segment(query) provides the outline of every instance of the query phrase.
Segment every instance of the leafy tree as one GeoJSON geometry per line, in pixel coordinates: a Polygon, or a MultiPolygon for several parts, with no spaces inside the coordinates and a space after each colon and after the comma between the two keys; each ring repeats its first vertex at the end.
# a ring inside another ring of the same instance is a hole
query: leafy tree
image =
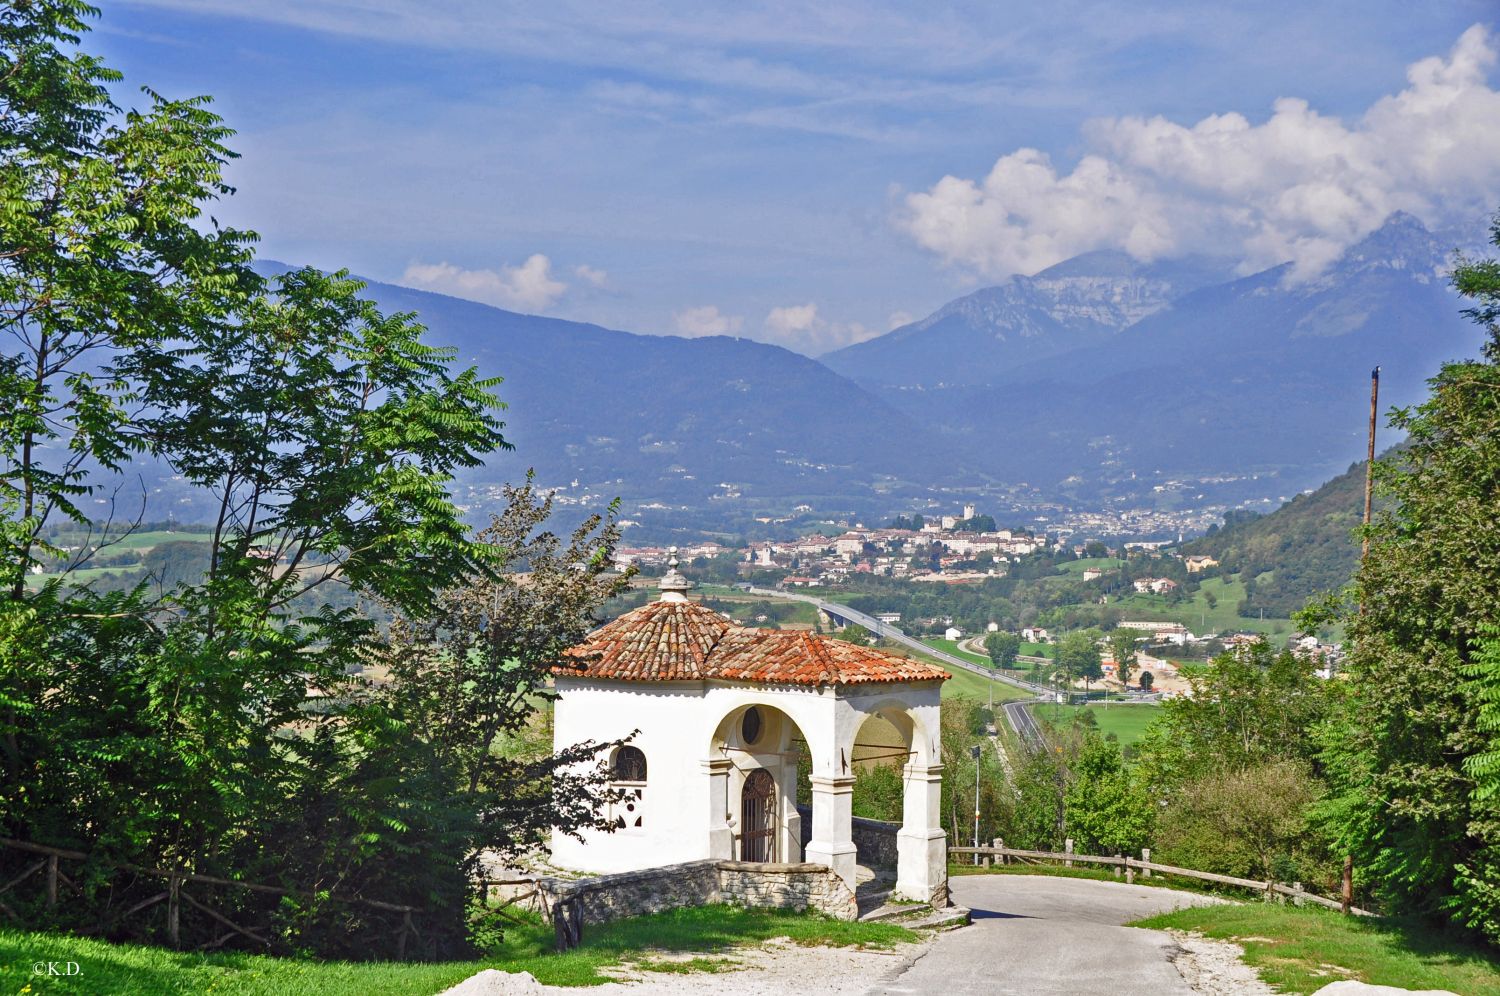
{"type": "Polygon", "coordinates": [[[904,787],[901,771],[895,764],[877,764],[868,767],[856,766],[852,796],[853,814],[858,817],[899,823],[903,819],[904,787]]]}
{"type": "MultiPolygon", "coordinates": [[[[617,531],[596,519],[564,545],[537,530],[545,512],[523,488],[507,517],[479,538],[462,521],[449,491],[455,474],[505,445],[493,381],[451,368],[453,352],[427,344],[411,315],[382,315],[347,276],[302,269],[265,283],[248,268],[247,236],[222,230],[200,214],[223,187],[226,128],[196,100],[173,102],[152,95],[149,111],[118,113],[103,87],[118,77],[89,56],[66,54],[93,10],[73,0],[36,1],[0,10],[0,213],[6,232],[0,280],[0,585],[0,833],[132,862],[425,906],[424,953],[435,956],[463,947],[467,865],[479,847],[521,848],[547,829],[591,821],[590,745],[541,759],[527,720],[549,664],[587,628],[593,607],[616,588],[602,576],[617,531]],[[78,502],[136,452],[151,455],[220,500],[215,523],[193,558],[166,544],[154,583],[114,592],[25,583],[60,520],[88,533],[78,502]],[[352,602],[377,599],[404,620],[389,638],[352,602]],[[374,663],[390,681],[384,687],[359,675],[374,663]],[[525,566],[530,584],[506,578],[525,566]]],[[[396,927],[368,909],[229,890],[215,904],[235,922],[264,925],[281,949],[371,955],[394,943],[396,927]]],[[[99,868],[83,877],[84,902],[25,909],[29,922],[96,928],[96,904],[134,904],[156,885],[99,868]]],[[[131,919],[146,937],[161,928],[160,908],[131,919]]],[[[14,877],[4,852],[0,880],[14,877]]]]}
{"type": "Polygon", "coordinates": [[[964,697],[943,700],[940,719],[940,740],[944,769],[942,788],[942,821],[953,842],[965,845],[972,840],[974,829],[976,763],[979,770],[980,841],[1006,835],[1013,820],[1013,799],[1007,790],[994,745],[985,733],[984,704],[964,697]],[[971,749],[980,746],[979,760],[974,760],[971,749]]]}
{"type": "Polygon", "coordinates": [[[1152,803],[1126,767],[1117,744],[1106,741],[1093,729],[1084,734],[1080,748],[1072,764],[1071,777],[1065,794],[1067,831],[1075,840],[1075,846],[1085,853],[1126,853],[1135,851],[1148,842],[1154,816],[1152,803]]]}
{"type": "Polygon", "coordinates": [[[1102,658],[1098,643],[1100,635],[1097,631],[1090,629],[1067,633],[1058,643],[1056,660],[1058,666],[1070,682],[1081,679],[1088,683],[1102,676],[1102,658]]]}
{"type": "Polygon", "coordinates": [[[995,632],[987,635],[984,640],[984,647],[991,660],[993,666],[997,668],[1014,668],[1021,646],[1019,635],[1006,632],[995,632]]]}
{"type": "MultiPolygon", "coordinates": [[[[1357,874],[1393,910],[1444,914],[1500,943],[1500,797],[1487,792],[1486,770],[1497,743],[1491,704],[1497,679],[1486,629],[1500,624],[1500,518],[1495,515],[1495,495],[1500,492],[1500,259],[1460,260],[1452,284],[1474,304],[1465,312],[1486,331],[1481,359],[1447,363],[1431,381],[1431,396],[1419,407],[1393,411],[1392,425],[1408,436],[1408,448],[1378,463],[1381,491],[1391,500],[1369,532],[1370,549],[1356,577],[1352,596],[1362,609],[1345,616],[1351,651],[1346,667],[1353,693],[1348,709],[1328,728],[1323,756],[1333,793],[1324,811],[1325,826],[1355,859],[1357,874]]],[[[1491,241],[1500,247],[1500,220],[1496,216],[1491,241]]]]}
{"type": "Polygon", "coordinates": [[[1154,791],[1165,797],[1186,782],[1213,771],[1237,770],[1279,759],[1294,759],[1310,764],[1320,749],[1312,733],[1334,710],[1345,684],[1319,680],[1312,660],[1284,651],[1278,653],[1261,640],[1247,647],[1215,658],[1209,668],[1188,677],[1191,694],[1163,702],[1160,716],[1139,744],[1142,765],[1154,791]]]}
{"type": "Polygon", "coordinates": [[[1302,761],[1276,759],[1238,769],[1209,772],[1188,782],[1170,807],[1163,808],[1155,848],[1165,862],[1217,873],[1259,879],[1322,881],[1327,889],[1338,879],[1339,871],[1309,831],[1308,812],[1323,790],[1302,761]]]}
{"type": "Polygon", "coordinates": [[[849,643],[859,646],[871,646],[873,642],[871,634],[863,627],[856,624],[849,624],[839,634],[839,638],[849,643]]]}
{"type": "Polygon", "coordinates": [[[149,92],[149,107],[122,114],[106,88],[122,78],[92,56],[68,52],[96,11],[78,0],[9,4],[0,14],[0,224],[5,236],[0,266],[0,424],[0,581],[13,603],[24,600],[24,576],[45,549],[42,529],[57,515],[87,527],[89,520],[77,502],[99,489],[88,477],[97,468],[115,472],[152,440],[131,427],[129,385],[110,370],[110,360],[121,353],[157,350],[179,334],[220,324],[259,284],[248,267],[250,235],[222,228],[202,215],[207,205],[228,190],[222,178],[230,132],[200,98],[174,102],[149,92]]]}
{"type": "Polygon", "coordinates": [[[1154,684],[1154,676],[1152,672],[1148,671],[1143,671],[1140,676],[1139,681],[1140,688],[1144,691],[1149,692],[1152,688],[1154,684]]]}
{"type": "Polygon", "coordinates": [[[1137,662],[1136,632],[1128,629],[1117,628],[1110,633],[1109,642],[1112,657],[1116,665],[1116,675],[1123,685],[1128,686],[1130,677],[1137,662]]]}

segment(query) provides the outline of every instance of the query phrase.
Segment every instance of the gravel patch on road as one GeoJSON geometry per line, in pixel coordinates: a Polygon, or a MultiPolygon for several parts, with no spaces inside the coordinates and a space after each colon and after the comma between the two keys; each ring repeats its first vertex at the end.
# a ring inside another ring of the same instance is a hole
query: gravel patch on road
{"type": "Polygon", "coordinates": [[[1232,943],[1209,939],[1198,933],[1175,930],[1167,930],[1178,946],[1180,952],[1172,956],[1171,961],[1186,982],[1194,991],[1211,996],[1272,996],[1276,991],[1260,980],[1256,973],[1242,961],[1243,949],[1232,943]]]}
{"type": "Polygon", "coordinates": [[[802,947],[780,937],[758,946],[705,955],[679,954],[663,955],[653,960],[664,962],[702,958],[726,963],[720,971],[679,974],[623,969],[617,974],[623,981],[581,988],[542,986],[525,973],[511,974],[487,970],[446,991],[442,996],[656,996],[757,996],[778,992],[815,992],[832,996],[856,996],[864,993],[917,956],[932,942],[928,940],[906,943],[887,951],[840,948],[802,947]]]}

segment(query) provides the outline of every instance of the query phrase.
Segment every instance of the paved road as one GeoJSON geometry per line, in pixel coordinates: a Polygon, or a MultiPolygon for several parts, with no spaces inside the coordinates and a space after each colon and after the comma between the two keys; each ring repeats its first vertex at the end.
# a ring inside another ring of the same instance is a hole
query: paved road
{"type": "Polygon", "coordinates": [[[752,594],[806,602],[816,606],[821,610],[857,624],[878,636],[892,640],[936,658],[951,667],[972,672],[1040,695],[1048,693],[1048,689],[951,654],[908,635],[898,627],[881,621],[840,603],[828,602],[813,596],[774,589],[750,587],[743,589],[752,594]]]}
{"type": "Polygon", "coordinates": [[[1174,908],[1222,901],[1213,898],[1163,889],[1081,879],[999,875],[954,877],[950,882],[955,901],[973,909],[974,924],[939,936],[931,949],[898,977],[871,990],[871,996],[994,994],[1057,994],[1061,996],[1194,996],[1170,960],[1176,949],[1172,938],[1163,932],[1124,927],[1124,923],[1174,908]]]}
{"type": "Polygon", "coordinates": [[[1005,703],[1002,707],[1008,721],[1017,734],[1024,746],[1033,753],[1045,747],[1045,740],[1037,723],[1029,708],[1032,703],[1040,700],[1020,700],[1005,703]]]}

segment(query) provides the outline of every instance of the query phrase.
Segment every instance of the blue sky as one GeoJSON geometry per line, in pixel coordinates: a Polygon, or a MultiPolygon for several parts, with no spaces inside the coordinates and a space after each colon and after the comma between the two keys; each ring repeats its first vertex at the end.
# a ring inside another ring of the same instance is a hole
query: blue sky
{"type": "Polygon", "coordinates": [[[748,335],[814,354],[921,316],[960,293],[1092,248],[1121,247],[1143,258],[1209,249],[1239,255],[1248,269],[1289,258],[1311,273],[1394,208],[1411,209],[1435,226],[1471,220],[1500,199],[1500,112],[1494,2],[1386,3],[881,5],[876,3],[762,4],[516,4],[466,0],[134,0],[109,4],[87,44],[137,83],[175,95],[211,93],[237,134],[236,195],[217,216],[262,233],[262,253],[552,315],[651,333],[748,335]]]}

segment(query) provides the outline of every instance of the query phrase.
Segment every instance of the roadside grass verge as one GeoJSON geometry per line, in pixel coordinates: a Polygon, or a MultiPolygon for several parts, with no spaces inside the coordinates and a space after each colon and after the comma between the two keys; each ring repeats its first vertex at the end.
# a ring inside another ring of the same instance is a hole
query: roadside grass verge
{"type": "Polygon", "coordinates": [[[1351,917],[1320,908],[1261,903],[1186,908],[1135,922],[1130,926],[1195,931],[1216,939],[1233,941],[1245,949],[1244,962],[1257,970],[1265,982],[1289,993],[1310,993],[1341,978],[1414,990],[1446,990],[1471,996],[1500,996],[1500,957],[1460,936],[1398,919],[1351,917]]]}
{"type": "Polygon", "coordinates": [[[247,996],[408,996],[437,993],[485,969],[530,973],[545,985],[586,986],[612,981],[601,971],[625,965],[648,971],[673,972],[734,970],[723,958],[700,957],[726,953],[736,946],[785,937],[800,945],[888,949],[915,936],[907,929],[889,924],[836,921],[819,915],[723,906],[709,906],[674,910],[585,929],[583,945],[567,953],[554,953],[552,928],[536,917],[506,928],[504,938],[483,959],[446,963],[324,962],[234,953],[195,954],[136,944],[116,944],[58,934],[0,929],[0,992],[32,993],[231,994],[247,996]],[[72,977],[36,976],[34,964],[77,962],[80,972],[72,977]],[[685,960],[671,956],[684,953],[699,955],[685,960]]]}
{"type": "Polygon", "coordinates": [[[1116,703],[1115,704],[1078,706],[1050,704],[1034,707],[1032,711],[1038,719],[1050,725],[1066,726],[1080,713],[1086,710],[1096,719],[1096,728],[1102,736],[1114,732],[1121,747],[1133,745],[1141,739],[1150,723],[1162,714],[1159,706],[1150,704],[1116,703]]]}

